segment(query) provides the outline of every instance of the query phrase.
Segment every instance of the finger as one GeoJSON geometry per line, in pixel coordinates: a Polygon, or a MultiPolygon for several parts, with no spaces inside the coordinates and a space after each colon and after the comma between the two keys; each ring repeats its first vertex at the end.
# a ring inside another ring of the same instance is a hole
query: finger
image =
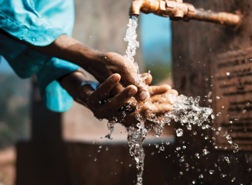
{"type": "Polygon", "coordinates": [[[130,74],[126,74],[128,75],[127,80],[128,83],[123,83],[125,87],[125,85],[130,85],[132,84],[136,86],[138,90],[137,94],[136,95],[137,99],[141,101],[142,101],[150,97],[148,90],[148,86],[141,80],[139,75],[133,72],[130,74]]]}
{"type": "Polygon", "coordinates": [[[176,90],[172,89],[167,92],[176,96],[178,96],[178,92],[176,90]]]}
{"type": "Polygon", "coordinates": [[[124,88],[121,83],[118,83],[111,91],[110,95],[112,96],[110,97],[113,97],[119,93],[123,91],[124,88]]]}
{"type": "Polygon", "coordinates": [[[170,90],[172,88],[168,85],[162,85],[158,86],[149,86],[149,92],[151,96],[158,94],[161,94],[166,92],[170,90]]]}
{"type": "Polygon", "coordinates": [[[142,101],[150,97],[148,90],[147,85],[143,82],[142,81],[138,73],[137,73],[135,68],[133,64],[132,66],[132,61],[131,61],[125,57],[124,56],[125,65],[120,74],[122,75],[122,79],[121,82],[123,85],[125,87],[129,85],[135,85],[138,89],[137,95],[136,95],[138,99],[142,101]],[[127,64],[129,65],[126,65],[127,64]]]}
{"type": "Polygon", "coordinates": [[[137,87],[133,85],[130,85],[126,87],[122,92],[118,94],[114,97],[111,99],[110,100],[109,105],[111,110],[113,111],[117,111],[124,105],[128,103],[130,104],[130,102],[128,102],[132,96],[133,97],[137,92],[137,87]]]}
{"type": "Polygon", "coordinates": [[[152,79],[153,79],[151,74],[149,73],[142,73],[144,74],[140,74],[140,78],[145,82],[145,84],[149,85],[152,81],[152,79]]]}
{"type": "Polygon", "coordinates": [[[149,91],[148,90],[148,86],[142,83],[137,83],[139,84],[136,84],[137,89],[138,88],[137,98],[141,101],[142,101],[150,97],[149,91]]]}
{"type": "Polygon", "coordinates": [[[173,107],[171,104],[167,104],[166,103],[162,104],[156,105],[156,109],[155,109],[151,112],[154,114],[161,115],[170,111],[174,108],[173,107]]]}
{"type": "Polygon", "coordinates": [[[166,94],[162,94],[156,95],[151,97],[151,102],[154,103],[158,102],[159,103],[163,103],[174,104],[175,102],[175,97],[177,97],[173,94],[169,93],[164,93],[166,94]]]}
{"type": "Polygon", "coordinates": [[[155,115],[159,116],[163,114],[172,110],[172,106],[171,105],[167,105],[163,104],[164,105],[154,106],[143,106],[140,110],[139,112],[134,112],[130,114],[129,114],[125,117],[123,122],[124,126],[128,127],[131,126],[136,126],[139,121],[139,117],[142,121],[146,121],[148,117],[149,117],[154,114],[157,114],[155,115]]]}
{"type": "Polygon", "coordinates": [[[142,117],[144,121],[151,116],[156,115],[161,115],[172,110],[172,105],[168,104],[153,105],[153,104],[151,105],[147,105],[143,106],[139,112],[142,117]]]}
{"type": "Polygon", "coordinates": [[[100,101],[106,98],[107,98],[108,95],[113,88],[119,83],[120,79],[120,75],[118,74],[114,74],[112,75],[107,79],[96,89],[92,95],[92,97],[94,101],[100,101]]]}
{"type": "Polygon", "coordinates": [[[136,118],[136,112],[135,112],[128,114],[124,119],[122,123],[125,127],[134,126],[135,127],[139,122],[136,118]]]}

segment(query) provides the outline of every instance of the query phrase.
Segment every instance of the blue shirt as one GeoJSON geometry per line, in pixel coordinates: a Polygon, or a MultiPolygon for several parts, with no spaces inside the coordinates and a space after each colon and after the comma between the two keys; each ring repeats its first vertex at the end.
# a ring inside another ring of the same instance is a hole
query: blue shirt
{"type": "MultiPolygon", "coordinates": [[[[73,0],[0,0],[0,29],[1,29],[20,40],[23,40],[35,46],[45,46],[50,44],[58,37],[63,34],[71,35],[74,23],[74,5],[73,0]]],[[[59,84],[56,79],[73,71],[77,70],[79,66],[63,60],[40,53],[0,33],[0,55],[4,56],[19,77],[24,78],[28,78],[35,74],[37,75],[40,92],[42,98],[46,106],[52,111],[61,112],[68,110],[73,105],[73,99],[59,84]]]]}

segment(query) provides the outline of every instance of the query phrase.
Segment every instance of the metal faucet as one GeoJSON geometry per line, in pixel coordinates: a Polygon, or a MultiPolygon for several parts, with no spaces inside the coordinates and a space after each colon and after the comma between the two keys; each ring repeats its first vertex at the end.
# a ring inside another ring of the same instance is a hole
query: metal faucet
{"type": "Polygon", "coordinates": [[[187,3],[183,3],[183,0],[133,0],[133,1],[130,7],[129,14],[130,15],[138,15],[141,13],[139,12],[148,13],[153,13],[160,16],[169,17],[173,20],[177,20],[182,19],[186,21],[188,21],[191,19],[216,23],[223,24],[236,27],[240,25],[241,21],[241,16],[237,14],[228,13],[224,12],[216,12],[208,11],[201,9],[197,9],[191,4],[187,3]]]}

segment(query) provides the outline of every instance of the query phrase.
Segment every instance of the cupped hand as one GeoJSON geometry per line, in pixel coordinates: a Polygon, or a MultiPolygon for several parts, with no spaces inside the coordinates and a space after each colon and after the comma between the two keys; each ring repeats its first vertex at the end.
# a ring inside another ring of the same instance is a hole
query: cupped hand
{"type": "Polygon", "coordinates": [[[92,88],[89,84],[85,84],[82,88],[81,102],[86,106],[93,112],[95,117],[99,119],[107,119],[110,121],[121,121],[126,115],[121,111],[119,110],[126,104],[130,104],[129,100],[137,93],[137,87],[133,85],[130,85],[125,88],[119,93],[116,96],[109,98],[109,95],[112,89],[119,83],[120,79],[120,75],[118,74],[113,74],[99,86],[96,90],[92,88]]]}
{"type": "MultiPolygon", "coordinates": [[[[154,122],[149,120],[148,118],[152,117],[154,115],[161,117],[166,113],[172,110],[173,108],[173,104],[175,103],[175,99],[178,95],[178,91],[171,89],[172,88],[168,85],[161,85],[159,86],[148,86],[148,90],[151,96],[149,100],[147,101],[138,103],[138,109],[135,111],[131,113],[124,118],[124,124],[126,127],[131,126],[135,126],[138,122],[139,124],[139,117],[143,123],[144,123],[146,127],[150,128],[157,123],[154,122]]],[[[149,84],[151,81],[149,77],[149,84]]]]}
{"type": "Polygon", "coordinates": [[[141,78],[141,75],[139,75],[135,64],[130,60],[128,58],[113,52],[108,52],[106,53],[100,53],[99,55],[99,59],[97,59],[96,63],[95,61],[90,70],[90,71],[100,83],[104,82],[109,76],[116,73],[120,74],[121,78],[120,83],[113,89],[111,93],[114,95],[118,94],[120,92],[125,88],[122,87],[126,87],[129,85],[134,85],[138,88],[138,92],[136,96],[138,100],[144,100],[148,98],[149,96],[148,90],[146,85],[141,78]]]}
{"type": "MultiPolygon", "coordinates": [[[[177,96],[177,92],[167,85],[155,86],[148,86],[148,91],[151,96],[149,101],[145,102],[139,102],[135,101],[134,96],[137,92],[137,87],[133,85],[128,86],[115,96],[111,97],[110,93],[113,88],[118,84],[121,78],[119,74],[113,74],[100,85],[96,90],[92,88],[89,84],[82,86],[82,94],[81,99],[83,104],[89,108],[94,114],[95,117],[99,119],[107,119],[112,122],[116,122],[121,123],[126,127],[131,126],[135,126],[139,121],[139,117],[144,122],[150,124],[149,117],[154,114],[158,115],[162,115],[172,110],[172,106],[173,102],[170,98],[173,96],[177,96]]],[[[150,74],[142,74],[141,77],[145,77],[145,83],[150,83],[152,78],[150,74]]]]}

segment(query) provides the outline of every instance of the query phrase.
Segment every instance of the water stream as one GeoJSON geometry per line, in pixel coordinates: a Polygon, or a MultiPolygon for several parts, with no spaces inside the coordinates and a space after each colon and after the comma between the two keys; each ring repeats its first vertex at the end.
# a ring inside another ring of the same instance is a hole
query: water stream
{"type": "MultiPolygon", "coordinates": [[[[180,138],[183,134],[183,127],[190,131],[192,130],[192,126],[197,126],[204,130],[206,129],[210,129],[220,136],[219,132],[219,128],[216,129],[209,125],[210,121],[209,118],[210,114],[213,120],[214,117],[212,108],[200,107],[199,104],[200,98],[187,97],[183,95],[176,97],[172,95],[168,95],[170,100],[174,103],[173,106],[173,110],[161,116],[153,115],[147,119],[155,123],[152,129],[155,131],[157,137],[159,137],[163,134],[164,127],[166,124],[170,125],[170,123],[173,119],[179,125],[176,130],[176,136],[180,138]]],[[[136,185],[142,185],[143,183],[144,160],[145,156],[143,145],[144,140],[150,130],[150,129],[147,130],[144,126],[144,122],[140,115],[137,115],[137,119],[139,122],[136,127],[131,127],[127,128],[129,151],[131,156],[133,156],[136,162],[136,167],[138,171],[137,177],[137,181],[136,185]]],[[[129,19],[128,28],[124,39],[128,44],[125,57],[129,58],[136,66],[136,70],[138,73],[138,66],[133,57],[135,56],[136,50],[139,46],[139,42],[136,40],[137,38],[136,30],[138,25],[138,17],[133,16],[129,19]]],[[[239,146],[237,144],[233,143],[232,139],[228,133],[226,133],[220,137],[225,137],[230,145],[233,146],[234,152],[236,152],[239,150],[239,146]]],[[[106,137],[109,138],[114,128],[114,123],[108,123],[108,129],[110,130],[110,134],[106,137]]],[[[205,149],[203,151],[203,155],[206,155],[210,152],[205,149]]],[[[160,151],[164,151],[164,146],[162,145],[159,149],[160,151]]],[[[151,102],[146,101],[145,104],[150,104],[151,102]]],[[[135,108],[139,109],[140,107],[135,108]]]]}

